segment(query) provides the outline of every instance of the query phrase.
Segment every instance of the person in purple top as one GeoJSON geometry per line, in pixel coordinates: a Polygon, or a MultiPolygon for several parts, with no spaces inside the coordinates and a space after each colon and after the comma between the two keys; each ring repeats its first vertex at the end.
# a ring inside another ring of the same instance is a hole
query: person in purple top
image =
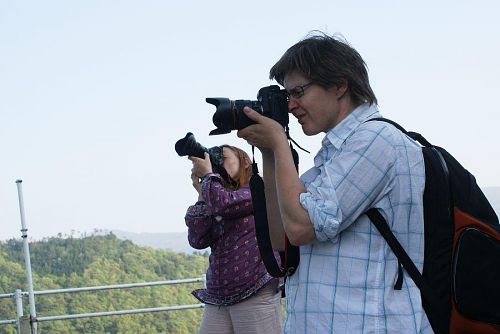
{"type": "Polygon", "coordinates": [[[282,327],[280,296],[277,289],[278,281],[267,273],[258,249],[254,225],[253,208],[249,183],[252,172],[250,158],[243,150],[229,145],[222,145],[223,167],[227,174],[228,181],[212,170],[209,154],[205,152],[205,159],[189,156],[193,164],[191,177],[194,187],[198,194],[198,201],[188,208],[185,219],[188,230],[188,241],[193,248],[202,249],[210,247],[211,251],[206,277],[206,289],[197,289],[191,293],[205,305],[204,315],[200,328],[200,333],[281,333],[282,327]]]}

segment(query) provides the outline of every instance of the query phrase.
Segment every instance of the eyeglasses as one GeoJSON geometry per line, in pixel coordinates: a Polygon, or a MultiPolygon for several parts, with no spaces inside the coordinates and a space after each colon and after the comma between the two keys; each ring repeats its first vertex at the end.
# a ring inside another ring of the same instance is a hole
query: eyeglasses
{"type": "Polygon", "coordinates": [[[306,89],[311,86],[314,82],[311,81],[311,82],[301,86],[297,86],[286,92],[288,99],[290,99],[290,97],[297,99],[303,96],[306,89]]]}

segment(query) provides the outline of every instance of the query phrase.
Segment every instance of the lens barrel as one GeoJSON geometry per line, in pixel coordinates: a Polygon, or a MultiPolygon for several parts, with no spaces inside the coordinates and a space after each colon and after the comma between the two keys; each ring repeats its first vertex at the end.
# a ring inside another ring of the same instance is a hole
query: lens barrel
{"type": "Polygon", "coordinates": [[[237,130],[245,128],[247,126],[255,123],[244,114],[243,108],[247,106],[255,110],[260,113],[262,113],[261,103],[259,101],[243,100],[231,100],[227,98],[206,98],[206,102],[216,106],[216,110],[213,116],[213,123],[217,128],[211,131],[208,135],[214,135],[230,133],[233,130],[237,130]]]}
{"type": "Polygon", "coordinates": [[[193,156],[204,159],[204,153],[210,151],[199,143],[196,140],[194,136],[191,132],[188,132],[185,137],[177,141],[175,145],[175,150],[179,156],[193,156]]]}

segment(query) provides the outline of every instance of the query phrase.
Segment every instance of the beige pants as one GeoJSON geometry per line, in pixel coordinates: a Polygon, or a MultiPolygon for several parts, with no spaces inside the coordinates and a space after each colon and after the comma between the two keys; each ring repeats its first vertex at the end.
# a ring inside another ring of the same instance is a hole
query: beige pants
{"type": "Polygon", "coordinates": [[[200,329],[200,334],[267,334],[282,333],[282,324],[281,301],[280,302],[281,293],[276,293],[276,288],[275,284],[270,284],[253,296],[239,303],[229,306],[223,306],[205,305],[204,315],[200,329]]]}

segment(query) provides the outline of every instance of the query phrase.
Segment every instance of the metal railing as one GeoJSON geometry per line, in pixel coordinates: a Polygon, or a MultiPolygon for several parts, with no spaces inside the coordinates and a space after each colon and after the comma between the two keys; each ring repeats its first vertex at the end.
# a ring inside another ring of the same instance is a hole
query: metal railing
{"type": "Polygon", "coordinates": [[[199,308],[203,308],[205,304],[197,304],[170,306],[124,310],[119,310],[103,312],[60,315],[52,316],[38,317],[36,313],[35,300],[35,295],[45,295],[67,293],[90,291],[133,288],[138,287],[142,287],[191,283],[202,282],[204,287],[206,287],[206,275],[199,278],[137,283],[110,285],[89,287],[57,289],[38,291],[34,291],[33,286],[27,229],[25,221],[24,206],[22,187],[22,180],[18,179],[16,182],[18,192],[21,226],[21,235],[23,243],[23,248],[26,276],[28,287],[28,291],[22,291],[18,288],[14,293],[0,294],[0,299],[7,298],[14,298],[16,305],[16,319],[12,319],[0,320],[0,325],[4,325],[13,324],[17,325],[17,333],[22,334],[27,333],[38,334],[37,326],[38,322],[71,319],[99,317],[105,316],[135,314],[199,308]],[[23,296],[28,296],[29,304],[29,316],[24,316],[23,311],[23,296]]]}
{"type": "MultiPolygon", "coordinates": [[[[84,318],[102,317],[104,316],[136,314],[190,309],[203,308],[204,304],[199,304],[180,305],[159,307],[111,311],[103,312],[60,315],[40,317],[36,317],[30,316],[28,323],[31,328],[28,332],[36,333],[37,322],[62,320],[84,318]]],[[[123,289],[154,286],[182,284],[196,283],[201,282],[205,288],[206,284],[206,275],[199,278],[195,278],[149,282],[110,285],[76,288],[56,289],[36,291],[32,291],[34,295],[46,295],[68,293],[118,289],[123,289]]],[[[17,325],[18,333],[22,333],[22,321],[24,317],[23,312],[23,296],[28,296],[29,292],[24,292],[18,289],[14,293],[0,294],[0,299],[5,298],[15,298],[17,319],[0,320],[0,325],[9,324],[17,325]]]]}

